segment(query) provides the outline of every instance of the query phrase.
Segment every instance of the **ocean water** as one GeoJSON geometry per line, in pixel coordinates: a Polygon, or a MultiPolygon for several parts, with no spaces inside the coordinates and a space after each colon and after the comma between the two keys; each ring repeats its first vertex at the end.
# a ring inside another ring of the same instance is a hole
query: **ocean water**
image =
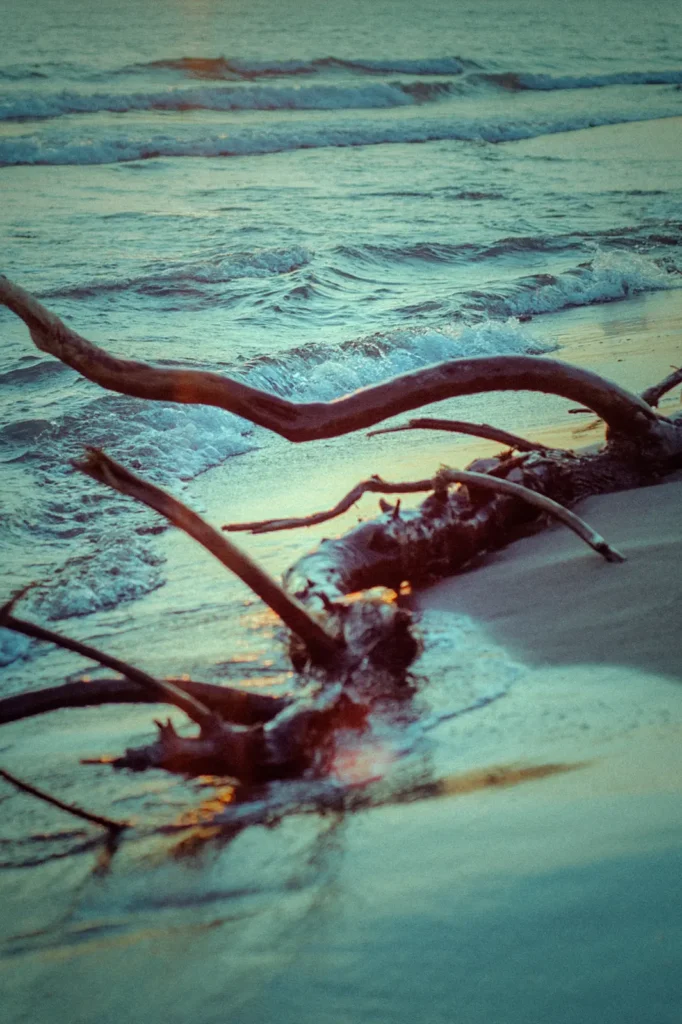
{"type": "MultiPolygon", "coordinates": [[[[681,7],[671,0],[644,6],[636,0],[582,0],[555,8],[535,0],[462,2],[389,0],[331,5],[306,0],[122,2],[32,0],[29,7],[1,0],[0,129],[0,271],[28,289],[81,333],[124,356],[221,372],[292,399],[329,399],[408,369],[463,355],[551,350],[553,315],[569,307],[619,301],[682,285],[682,182],[678,161],[643,152],[624,164],[619,153],[566,146],[552,156],[515,143],[557,133],[682,115],[681,7]],[[530,331],[526,317],[545,317],[547,329],[530,331]]],[[[297,511],[329,502],[330,461],[352,463],[354,439],[309,446],[304,454],[241,419],[211,408],[144,402],[104,392],[33,348],[24,325],[0,307],[0,538],[4,595],[32,580],[40,581],[21,609],[58,629],[89,639],[151,669],[283,690],[295,685],[270,623],[260,618],[238,585],[205,568],[148,513],[85,479],[70,464],[91,443],[217,517],[270,516],[268,497],[296,491],[297,511]],[[229,491],[235,508],[215,508],[229,491]]],[[[395,748],[416,750],[441,717],[484,707],[511,686],[519,672],[498,651],[476,660],[486,643],[464,622],[460,639],[435,621],[424,624],[430,642],[432,689],[425,718],[403,730],[395,748]],[[453,689],[447,667],[454,642],[467,682],[453,689]]],[[[79,674],[75,660],[0,630],[0,695],[79,674]]],[[[197,793],[174,782],[113,781],[108,769],[96,776],[101,793],[158,811],[197,793]]],[[[64,767],[65,750],[75,739],[40,722],[44,779],[58,761],[64,784],[78,792],[79,766],[64,767]]],[[[279,535],[251,548],[278,572],[313,542],[279,535]]],[[[118,711],[116,727],[99,737],[117,748],[148,732],[149,713],[118,711]]]]}

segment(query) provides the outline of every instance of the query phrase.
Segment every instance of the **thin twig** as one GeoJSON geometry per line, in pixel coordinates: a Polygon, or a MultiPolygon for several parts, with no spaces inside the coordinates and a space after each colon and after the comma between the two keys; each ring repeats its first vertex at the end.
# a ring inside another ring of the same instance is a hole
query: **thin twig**
{"type": "Polygon", "coordinates": [[[349,509],[366,493],[412,493],[434,489],[432,479],[406,483],[389,483],[377,475],[360,482],[345,495],[332,509],[297,518],[285,518],[223,525],[222,529],[227,532],[247,531],[256,534],[312,526],[336,517],[349,509]]]}
{"type": "Polygon", "coordinates": [[[549,451],[549,447],[540,443],[529,441],[512,433],[494,427],[487,424],[476,424],[464,421],[446,419],[430,418],[413,418],[405,424],[393,427],[383,428],[368,432],[367,437],[416,429],[439,430],[469,435],[478,437],[507,445],[511,448],[520,451],[549,451]]]}
{"type": "Polygon", "coordinates": [[[85,820],[99,825],[112,832],[119,832],[131,827],[129,822],[113,820],[107,817],[95,814],[75,805],[67,803],[24,781],[0,766],[0,776],[18,789],[28,793],[33,796],[68,813],[85,820]]]}
{"type": "Polygon", "coordinates": [[[286,593],[280,585],[251,559],[190,509],[168,493],[131,473],[100,450],[89,448],[86,460],[76,464],[77,468],[94,479],[149,506],[197,541],[252,589],[304,643],[311,657],[318,662],[328,662],[339,656],[339,644],[297,599],[286,593]]]}
{"type": "Polygon", "coordinates": [[[624,556],[609,546],[603,538],[578,516],[553,500],[519,484],[487,474],[447,469],[441,470],[431,479],[402,483],[390,483],[376,475],[359,483],[330,510],[297,519],[273,520],[247,524],[234,524],[222,528],[227,530],[248,529],[255,533],[260,533],[313,525],[336,517],[348,509],[365,493],[412,493],[424,491],[441,491],[450,484],[459,483],[510,495],[522,499],[562,522],[609,562],[625,562],[624,556]]]}

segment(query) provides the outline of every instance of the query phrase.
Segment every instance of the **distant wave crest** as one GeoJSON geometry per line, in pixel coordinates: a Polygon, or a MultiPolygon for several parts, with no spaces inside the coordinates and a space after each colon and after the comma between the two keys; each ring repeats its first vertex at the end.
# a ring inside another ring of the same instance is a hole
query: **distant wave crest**
{"type": "Polygon", "coordinates": [[[452,90],[449,82],[400,82],[368,82],[361,85],[317,85],[301,86],[247,85],[178,89],[141,93],[97,93],[91,94],[68,91],[47,94],[25,93],[0,100],[0,121],[53,118],[65,115],[101,112],[122,113],[133,111],[174,111],[203,110],[230,111],[269,110],[331,110],[388,108],[430,102],[440,99],[452,90]]]}
{"type": "Polygon", "coordinates": [[[315,74],[327,70],[343,70],[358,72],[384,74],[438,75],[459,75],[467,65],[459,57],[421,58],[349,59],[330,56],[305,60],[284,60],[258,61],[222,57],[183,56],[179,58],[167,58],[135,66],[136,70],[147,72],[151,69],[178,71],[192,77],[208,79],[248,79],[315,74]]]}

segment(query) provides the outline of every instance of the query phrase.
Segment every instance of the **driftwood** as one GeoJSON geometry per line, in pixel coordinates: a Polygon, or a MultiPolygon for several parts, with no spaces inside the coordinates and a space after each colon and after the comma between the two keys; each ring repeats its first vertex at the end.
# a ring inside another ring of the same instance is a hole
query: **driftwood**
{"type": "Polygon", "coordinates": [[[514,434],[486,424],[474,424],[469,422],[457,420],[424,417],[411,419],[408,423],[388,428],[384,428],[369,432],[367,436],[375,436],[383,434],[402,432],[415,429],[439,430],[454,433],[458,433],[498,442],[518,451],[548,451],[549,447],[537,442],[533,442],[514,434]]]}
{"type": "Polygon", "coordinates": [[[314,619],[298,600],[289,594],[249,557],[223,537],[196,514],[166,492],[136,476],[98,450],[90,447],[86,460],[76,464],[81,471],[96,480],[151,507],[200,543],[252,589],[304,643],[312,659],[320,664],[329,663],[338,653],[338,643],[321,624],[314,619]]]}
{"type": "MultiPolygon", "coordinates": [[[[450,484],[464,484],[495,493],[507,494],[525,501],[566,525],[598,553],[611,562],[625,562],[624,556],[610,546],[597,532],[578,516],[549,498],[511,481],[483,473],[468,471],[460,471],[444,468],[432,479],[400,484],[389,483],[376,476],[357,485],[333,509],[300,519],[272,520],[255,523],[227,525],[224,529],[233,531],[246,529],[253,533],[260,533],[311,525],[332,519],[346,511],[361,495],[368,491],[386,493],[411,493],[423,491],[431,491],[444,497],[450,484]]],[[[394,509],[393,519],[399,514],[399,509],[394,509]]]]}
{"type": "MultiPolygon", "coordinates": [[[[638,397],[593,373],[545,357],[515,356],[456,360],[419,370],[327,403],[293,403],[216,374],[161,368],[114,357],[75,333],[24,290],[0,277],[0,299],[27,323],[35,344],[102,386],[139,398],[216,405],[298,442],[331,437],[372,426],[392,416],[441,399],[494,390],[529,390],[555,393],[587,407],[607,424],[607,441],[601,451],[583,454],[549,449],[493,428],[454,421],[415,420],[400,428],[455,429],[492,436],[520,452],[474,462],[467,473],[444,469],[430,480],[391,485],[374,478],[359,485],[331,511],[307,517],[302,521],[275,521],[274,529],[323,521],[351,505],[365,490],[397,494],[429,489],[433,492],[417,509],[387,508],[384,514],[320,545],[286,573],[283,588],[254,584],[264,573],[240,570],[227,541],[183,505],[99,453],[92,453],[80,468],[102,482],[147,503],[205,545],[273,607],[298,637],[292,648],[295,666],[314,670],[312,695],[242,727],[222,721],[209,699],[182,708],[200,725],[200,737],[191,741],[178,736],[171,724],[160,725],[157,743],[140,751],[130,751],[118,762],[133,767],[157,765],[196,771],[206,764],[244,776],[279,774],[312,765],[339,724],[362,727],[366,710],[359,695],[368,679],[387,677],[400,681],[419,648],[409,610],[402,606],[399,595],[405,581],[413,586],[453,572],[521,534],[558,504],[568,506],[586,496],[653,483],[682,464],[682,417],[664,419],[654,409],[661,396],[682,380],[679,370],[638,397]]],[[[171,694],[160,686],[147,692],[182,707],[189,694],[171,694]]],[[[607,557],[619,558],[582,523],[582,535],[607,557]]],[[[266,523],[241,524],[259,533],[266,523]]],[[[6,613],[4,624],[16,629],[14,617],[6,613]]],[[[563,508],[562,518],[576,522],[563,508]]]]}
{"type": "Polygon", "coordinates": [[[162,767],[170,770],[196,772],[204,770],[227,772],[247,779],[262,779],[303,769],[320,747],[323,736],[336,728],[362,726],[367,709],[349,699],[340,687],[325,689],[301,702],[250,695],[208,684],[186,683],[157,680],[138,669],[97,649],[16,617],[9,611],[14,601],[0,609],[0,625],[32,638],[53,643],[124,674],[130,682],[127,687],[119,680],[104,680],[93,683],[68,684],[0,700],[0,723],[18,720],[61,707],[128,701],[164,701],[180,708],[201,727],[199,737],[180,737],[169,719],[166,723],[156,721],[159,736],[152,745],[137,749],[128,749],[123,757],[105,760],[117,767],[141,768],[162,767]]]}
{"type": "MultiPolygon", "coordinates": [[[[5,724],[65,708],[93,707],[108,704],[158,703],[160,698],[141,688],[137,683],[125,678],[101,677],[80,680],[0,698],[0,724],[5,724]]],[[[168,679],[174,686],[190,694],[225,721],[240,725],[253,725],[269,721],[290,704],[290,700],[236,688],[187,680],[168,679]]]]}

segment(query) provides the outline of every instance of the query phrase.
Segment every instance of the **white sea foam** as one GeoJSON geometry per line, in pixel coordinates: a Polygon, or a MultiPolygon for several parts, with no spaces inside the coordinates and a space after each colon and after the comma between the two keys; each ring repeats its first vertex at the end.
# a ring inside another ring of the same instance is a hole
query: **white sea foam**
{"type": "Polygon", "coordinates": [[[663,270],[651,259],[635,253],[619,251],[600,251],[590,263],[547,280],[550,275],[542,275],[534,281],[521,284],[515,293],[496,302],[492,300],[489,305],[495,311],[509,315],[535,314],[552,312],[571,306],[581,306],[618,300],[637,293],[671,288],[680,286],[680,278],[663,270]]]}
{"type": "Polygon", "coordinates": [[[462,329],[450,328],[423,330],[408,329],[370,336],[337,349],[313,347],[259,360],[252,366],[243,379],[254,386],[303,401],[327,401],[360,388],[433,363],[464,357],[503,354],[521,354],[531,348],[536,350],[536,342],[530,339],[518,322],[511,319],[505,322],[491,321],[462,329]]]}
{"type": "Polygon", "coordinates": [[[166,559],[150,548],[149,544],[124,528],[114,529],[107,532],[106,543],[89,555],[79,555],[70,559],[55,573],[49,585],[38,589],[25,602],[35,614],[52,621],[87,615],[94,612],[113,608],[122,603],[134,600],[159,587],[165,582],[160,567],[166,559]]]}
{"type": "Polygon", "coordinates": [[[41,459],[45,468],[62,464],[67,459],[81,456],[84,444],[100,447],[129,467],[144,474],[151,474],[156,481],[172,484],[180,480],[189,480],[231,457],[252,450],[254,443],[248,436],[252,430],[251,425],[214,407],[150,402],[105,394],[75,414],[68,415],[55,422],[53,428],[40,436],[41,459]]]}
{"type": "Polygon", "coordinates": [[[124,133],[98,129],[82,134],[54,130],[28,135],[12,135],[0,141],[0,165],[69,164],[81,165],[135,161],[163,157],[211,157],[253,155],[301,149],[423,142],[443,140],[502,142],[582,129],[589,127],[676,116],[682,114],[682,95],[671,94],[656,104],[634,103],[594,112],[587,111],[553,118],[523,117],[515,120],[506,115],[493,115],[485,117],[450,117],[410,118],[405,120],[345,121],[332,124],[300,121],[273,124],[268,126],[231,126],[229,131],[211,132],[204,126],[176,125],[173,132],[151,134],[134,126],[124,133]]]}

